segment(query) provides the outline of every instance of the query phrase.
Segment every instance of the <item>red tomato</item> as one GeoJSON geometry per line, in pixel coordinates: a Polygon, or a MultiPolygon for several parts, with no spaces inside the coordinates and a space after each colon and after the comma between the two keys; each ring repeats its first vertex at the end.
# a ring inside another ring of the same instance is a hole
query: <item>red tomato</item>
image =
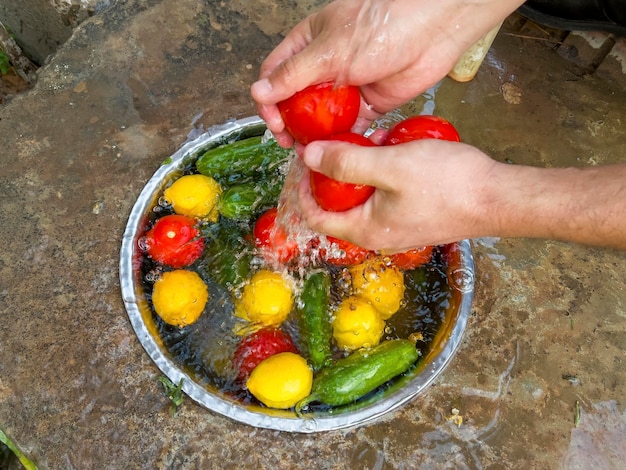
{"type": "Polygon", "coordinates": [[[402,270],[409,270],[414,269],[424,264],[428,263],[431,259],[434,246],[427,246],[420,248],[414,249],[404,252],[391,255],[389,257],[393,265],[402,270]]]}
{"type": "Polygon", "coordinates": [[[462,266],[462,251],[458,243],[452,243],[441,246],[440,250],[443,256],[443,259],[448,266],[448,271],[449,273],[458,269],[462,266]]]}
{"type": "Polygon", "coordinates": [[[394,145],[421,139],[436,139],[460,142],[460,136],[452,124],[446,120],[440,117],[429,115],[421,115],[408,118],[396,124],[390,131],[385,140],[385,145],[394,145]]]}
{"type": "Polygon", "coordinates": [[[460,287],[464,285],[462,264],[463,260],[462,249],[458,243],[450,243],[440,247],[443,261],[447,264],[447,270],[448,285],[454,287],[451,291],[453,298],[453,302],[459,303],[461,302],[462,290],[460,287]]]}
{"type": "Polygon", "coordinates": [[[349,131],[357,120],[360,104],[360,93],[358,87],[352,86],[335,86],[332,81],[310,86],[277,104],[287,130],[296,141],[304,145],[316,140],[322,140],[332,135],[349,131]]]}
{"type": "Polygon", "coordinates": [[[325,259],[330,263],[339,266],[355,265],[364,261],[372,252],[364,248],[358,246],[348,241],[329,236],[327,236],[328,241],[333,244],[336,244],[339,249],[344,253],[344,256],[328,257],[325,259]]]}
{"type": "Polygon", "coordinates": [[[286,232],[281,227],[276,226],[277,208],[271,208],[262,214],[255,223],[254,229],[255,245],[260,248],[264,255],[283,263],[286,263],[298,255],[299,249],[296,240],[289,240],[286,232]]]}
{"type": "MultiPolygon", "coordinates": [[[[373,193],[376,188],[366,185],[361,185],[338,181],[318,172],[312,171],[310,174],[310,181],[313,197],[321,208],[328,211],[337,212],[345,211],[364,203],[373,193]]],[[[339,140],[362,146],[376,146],[376,144],[369,139],[361,135],[353,133],[344,133],[330,137],[329,140],[339,140]]]]}
{"type": "Polygon", "coordinates": [[[240,342],[234,354],[234,366],[238,373],[238,379],[244,382],[255,367],[265,359],[273,355],[284,352],[288,352],[299,353],[290,336],[279,329],[267,328],[263,328],[243,338],[240,342]]]}
{"type": "Polygon", "coordinates": [[[165,215],[158,219],[152,228],[145,234],[146,250],[149,256],[156,261],[174,268],[180,268],[188,266],[201,256],[204,249],[204,239],[200,237],[200,232],[194,219],[183,215],[165,215]]]}

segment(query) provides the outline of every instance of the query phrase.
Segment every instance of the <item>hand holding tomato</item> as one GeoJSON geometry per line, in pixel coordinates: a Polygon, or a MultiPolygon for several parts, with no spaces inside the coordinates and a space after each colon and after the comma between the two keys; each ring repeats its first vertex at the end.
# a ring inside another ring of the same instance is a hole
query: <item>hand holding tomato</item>
{"type": "Polygon", "coordinates": [[[277,104],[286,129],[296,142],[305,145],[315,140],[327,139],[334,135],[350,131],[358,116],[360,104],[360,95],[357,87],[347,85],[337,86],[332,81],[310,86],[277,104]]]}
{"type": "MultiPolygon", "coordinates": [[[[337,212],[348,210],[365,202],[374,192],[375,188],[369,185],[355,184],[336,180],[316,171],[310,172],[310,183],[313,196],[322,209],[337,212]]],[[[353,133],[345,133],[330,137],[328,140],[341,141],[363,146],[376,146],[373,142],[367,138],[361,135],[353,133]]]]}
{"type": "Polygon", "coordinates": [[[471,4],[446,5],[428,0],[401,0],[377,2],[367,2],[363,0],[341,0],[332,2],[300,22],[268,56],[262,64],[258,81],[252,85],[251,92],[260,114],[281,145],[291,147],[294,139],[287,133],[276,104],[311,85],[333,80],[358,86],[364,101],[359,113],[362,123],[357,123],[358,131],[362,131],[381,114],[397,108],[422,93],[446,75],[467,49],[521,4],[521,0],[475,2],[471,4]]]}
{"type": "Polygon", "coordinates": [[[345,178],[344,174],[350,175],[351,181],[376,187],[374,194],[363,204],[344,212],[323,211],[314,199],[308,178],[302,179],[298,196],[302,216],[311,229],[348,241],[369,250],[383,250],[387,253],[401,252],[420,247],[443,244],[485,234],[485,195],[483,188],[491,187],[491,172],[497,163],[475,148],[462,143],[433,139],[422,139],[397,145],[371,147],[351,146],[339,146],[333,142],[314,142],[305,147],[302,157],[311,171],[320,171],[335,179],[345,178]]]}

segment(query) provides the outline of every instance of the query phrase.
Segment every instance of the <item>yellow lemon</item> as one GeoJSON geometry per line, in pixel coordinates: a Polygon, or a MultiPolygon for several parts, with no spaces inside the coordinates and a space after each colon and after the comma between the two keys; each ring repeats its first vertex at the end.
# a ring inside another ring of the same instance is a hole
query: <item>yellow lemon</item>
{"type": "Polygon", "coordinates": [[[166,272],[155,282],[152,295],[152,301],[155,311],[166,323],[174,326],[183,327],[192,324],[197,320],[204,309],[209,297],[207,287],[199,275],[193,271],[185,270],[176,270],[174,271],[166,272]]]}
{"type": "Polygon", "coordinates": [[[250,322],[266,326],[278,326],[285,320],[291,311],[294,303],[293,284],[288,278],[280,273],[268,270],[261,270],[256,272],[244,287],[240,298],[235,300],[235,315],[250,322]]]}
{"type": "Polygon", "coordinates": [[[208,176],[197,174],[183,175],[164,191],[163,196],[167,203],[171,204],[172,208],[177,214],[186,215],[191,217],[206,218],[212,222],[217,221],[219,215],[217,204],[222,191],[220,184],[212,178],[208,176]]]}
{"type": "Polygon", "coordinates": [[[302,356],[291,352],[284,352],[269,357],[258,364],[253,370],[247,382],[247,387],[251,394],[268,407],[282,409],[287,409],[292,407],[311,393],[313,374],[306,361],[302,356]]]}
{"type": "Polygon", "coordinates": [[[399,310],[403,300],[405,291],[404,276],[403,272],[395,266],[387,265],[379,258],[373,258],[350,268],[350,272],[352,276],[352,282],[353,292],[368,300],[378,311],[382,319],[386,320],[399,310]]]}
{"type": "Polygon", "coordinates": [[[377,310],[365,299],[359,296],[350,296],[343,300],[336,311],[332,324],[333,331],[333,335],[339,347],[348,350],[354,350],[364,347],[370,347],[378,345],[383,334],[385,326],[385,322],[380,316],[377,310]]]}

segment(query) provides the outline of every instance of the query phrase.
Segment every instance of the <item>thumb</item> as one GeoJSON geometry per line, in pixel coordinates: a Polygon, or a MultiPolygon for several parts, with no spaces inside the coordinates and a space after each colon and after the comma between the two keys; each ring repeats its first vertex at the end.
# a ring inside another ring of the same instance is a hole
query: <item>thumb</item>
{"type": "Polygon", "coordinates": [[[374,186],[383,190],[391,190],[390,179],[390,172],[394,171],[395,166],[392,161],[397,153],[397,149],[393,147],[366,147],[339,141],[313,141],[303,149],[302,157],[305,163],[310,170],[319,172],[333,179],[344,182],[374,186]]]}

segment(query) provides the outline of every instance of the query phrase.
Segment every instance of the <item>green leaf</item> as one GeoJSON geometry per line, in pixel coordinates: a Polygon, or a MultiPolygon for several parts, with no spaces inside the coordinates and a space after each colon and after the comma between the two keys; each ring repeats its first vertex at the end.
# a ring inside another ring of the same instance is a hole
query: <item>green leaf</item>
{"type": "Polygon", "coordinates": [[[8,73],[10,68],[10,62],[9,58],[4,52],[0,50],[0,72],[3,76],[4,75],[8,73]]]}
{"type": "Polygon", "coordinates": [[[15,455],[19,460],[26,470],[37,470],[36,464],[24,455],[19,449],[6,435],[1,429],[0,431],[0,442],[7,446],[15,455]]]}
{"type": "Polygon", "coordinates": [[[182,403],[184,396],[182,389],[183,381],[182,377],[178,385],[175,385],[167,376],[161,376],[157,379],[162,383],[164,391],[166,395],[172,402],[171,407],[171,411],[173,417],[182,403]]]}

